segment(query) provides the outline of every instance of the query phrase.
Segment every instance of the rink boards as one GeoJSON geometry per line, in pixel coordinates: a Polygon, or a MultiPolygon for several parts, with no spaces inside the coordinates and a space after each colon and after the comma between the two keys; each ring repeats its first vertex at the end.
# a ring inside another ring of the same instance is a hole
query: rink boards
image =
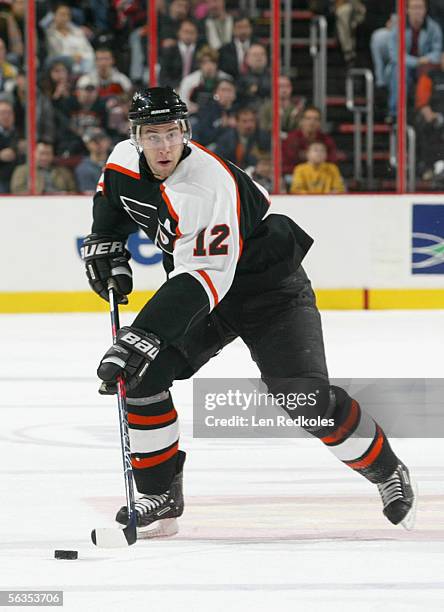
{"type": "MultiPolygon", "coordinates": [[[[315,238],[315,242],[304,263],[316,290],[319,307],[327,309],[444,308],[444,196],[422,195],[373,195],[359,196],[350,194],[345,196],[273,196],[271,212],[287,214],[315,238]]],[[[0,312],[85,312],[102,310],[105,304],[89,290],[79,254],[79,246],[84,236],[90,232],[92,198],[80,196],[58,196],[30,197],[3,197],[2,206],[3,234],[2,249],[4,260],[10,262],[0,277],[0,312]]],[[[129,241],[136,286],[127,309],[138,310],[165,280],[160,253],[144,236],[134,234],[129,241]]]]}

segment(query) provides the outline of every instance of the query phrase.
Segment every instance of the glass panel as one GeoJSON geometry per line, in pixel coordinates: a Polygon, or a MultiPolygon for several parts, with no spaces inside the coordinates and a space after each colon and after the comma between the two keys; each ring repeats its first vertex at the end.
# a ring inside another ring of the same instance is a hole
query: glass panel
{"type": "MultiPolygon", "coordinates": [[[[348,191],[395,191],[399,185],[399,152],[397,148],[397,92],[399,81],[396,0],[383,3],[375,0],[282,0],[281,5],[281,66],[279,85],[282,192],[293,191],[335,192],[341,189],[341,175],[348,191]],[[310,147],[311,169],[295,167],[307,162],[307,145],[314,140],[324,142],[310,147]],[[325,157],[333,166],[319,173],[320,161],[325,157]]],[[[133,89],[150,83],[147,58],[150,35],[147,19],[148,2],[133,2],[133,10],[127,11],[123,2],[115,12],[109,10],[109,0],[98,0],[91,9],[73,2],[52,12],[47,2],[36,2],[38,64],[36,118],[36,141],[45,141],[46,147],[36,146],[36,155],[58,169],[65,179],[52,184],[46,175],[45,192],[57,191],[63,183],[68,190],[88,191],[93,190],[93,182],[79,181],[78,174],[98,167],[111,146],[128,136],[127,114],[133,89]],[[57,45],[57,29],[71,28],[81,49],[78,54],[57,45]]],[[[155,73],[160,84],[173,84],[186,99],[190,107],[195,139],[245,168],[272,191],[273,175],[271,67],[272,63],[272,13],[270,0],[214,0],[210,3],[193,0],[156,2],[159,37],[156,46],[158,57],[155,73]],[[190,57],[184,53],[189,41],[193,46],[190,57]]],[[[418,191],[444,191],[444,110],[441,93],[444,70],[442,51],[443,2],[431,0],[424,20],[425,0],[406,0],[407,87],[406,118],[406,188],[418,191]],[[425,25],[416,41],[409,20],[421,19],[425,25]]],[[[24,18],[27,2],[15,0],[1,10],[8,12],[9,27],[0,31],[0,53],[5,62],[0,87],[0,123],[4,132],[0,148],[0,192],[9,193],[13,169],[22,165],[14,192],[27,190],[28,166],[26,143],[26,113],[27,101],[24,18]],[[13,128],[8,128],[8,105],[13,104],[13,128]]]]}
{"type": "MultiPolygon", "coordinates": [[[[244,3],[246,12],[239,11],[239,3],[230,1],[209,3],[204,17],[200,19],[198,40],[200,47],[196,54],[196,67],[199,72],[193,72],[178,84],[180,94],[190,108],[194,139],[211,150],[239,166],[269,190],[273,191],[270,129],[271,123],[270,17],[268,1],[254,5],[250,2],[244,3]]],[[[166,79],[165,59],[160,71],[160,83],[178,85],[166,79]]],[[[203,6],[198,3],[194,10],[196,16],[201,17],[203,6]]],[[[168,52],[163,51],[164,59],[168,52]]]]}
{"type": "Polygon", "coordinates": [[[377,29],[386,28],[385,37],[390,35],[386,27],[395,3],[358,0],[338,0],[334,3],[327,0],[301,0],[291,4],[291,44],[288,46],[288,27],[284,37],[284,66],[289,63],[290,74],[294,81],[294,93],[305,101],[307,117],[302,116],[298,132],[291,134],[283,144],[284,170],[288,186],[293,173],[295,191],[334,193],[345,187],[348,191],[394,191],[396,187],[396,168],[390,161],[390,142],[392,129],[387,118],[387,93],[384,70],[377,81],[371,54],[371,39],[377,29]],[[307,154],[308,144],[318,139],[325,145],[311,145],[307,154]],[[293,171],[291,166],[304,163],[310,164],[293,171]],[[316,110],[312,106],[319,110],[321,123],[315,121],[316,110]],[[319,162],[323,159],[334,165],[326,166],[319,162]]]}

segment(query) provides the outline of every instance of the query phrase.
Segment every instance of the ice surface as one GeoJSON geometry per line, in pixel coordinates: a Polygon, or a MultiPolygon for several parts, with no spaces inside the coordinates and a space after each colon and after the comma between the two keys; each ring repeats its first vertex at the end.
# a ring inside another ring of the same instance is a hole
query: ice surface
{"type": "MultiPolygon", "coordinates": [[[[111,341],[107,315],[1,315],[0,320],[1,356],[1,404],[0,487],[2,511],[0,553],[0,589],[64,590],[64,609],[79,611],[182,610],[187,611],[250,610],[356,611],[367,610],[442,610],[444,606],[444,463],[441,440],[393,440],[393,447],[415,472],[421,491],[416,530],[410,533],[390,525],[383,516],[375,487],[343,466],[317,441],[300,439],[198,440],[191,435],[191,383],[187,381],[174,384],[174,400],[181,417],[182,447],[189,452],[185,475],[186,509],[178,536],[164,541],[141,541],[127,550],[96,550],[89,539],[91,528],[109,526],[124,497],[115,400],[97,395],[96,362],[111,341]],[[54,549],[78,549],[78,561],[54,560],[54,549]]],[[[338,377],[443,377],[444,312],[327,312],[323,316],[330,375],[338,377]]],[[[199,376],[232,377],[257,376],[257,371],[242,343],[234,343],[200,371],[199,376]]]]}

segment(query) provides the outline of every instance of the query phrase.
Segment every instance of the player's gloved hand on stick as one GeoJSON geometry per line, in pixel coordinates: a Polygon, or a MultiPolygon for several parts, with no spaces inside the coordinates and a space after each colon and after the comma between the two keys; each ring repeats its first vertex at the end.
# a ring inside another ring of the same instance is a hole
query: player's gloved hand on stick
{"type": "Polygon", "coordinates": [[[131,257],[129,251],[125,247],[124,242],[111,236],[107,235],[90,234],[84,240],[81,250],[81,254],[86,266],[86,274],[90,285],[93,290],[105,300],[109,302],[108,285],[108,280],[112,278],[114,281],[117,301],[124,304],[129,303],[126,296],[132,291],[133,285],[131,268],[128,262],[131,257]]]}
{"type": "Polygon", "coordinates": [[[150,364],[156,357],[160,351],[161,341],[155,334],[146,332],[137,328],[131,327],[123,327],[117,332],[116,341],[105,354],[100,363],[97,372],[98,376],[106,383],[104,388],[108,391],[99,391],[104,394],[112,393],[114,385],[119,377],[122,375],[126,382],[127,389],[132,389],[140,382],[150,364]]]}

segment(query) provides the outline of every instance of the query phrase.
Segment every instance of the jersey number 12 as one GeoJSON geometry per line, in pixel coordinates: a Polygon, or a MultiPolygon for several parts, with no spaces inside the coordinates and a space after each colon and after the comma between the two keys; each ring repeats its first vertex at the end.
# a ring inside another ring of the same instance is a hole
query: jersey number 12
{"type": "MultiPolygon", "coordinates": [[[[208,255],[212,256],[215,255],[226,255],[228,252],[228,245],[223,243],[230,235],[230,230],[228,226],[224,224],[220,224],[213,227],[210,232],[208,251],[208,255]]],[[[207,251],[206,243],[207,241],[207,228],[205,228],[197,235],[193,256],[207,256],[207,251]]]]}

